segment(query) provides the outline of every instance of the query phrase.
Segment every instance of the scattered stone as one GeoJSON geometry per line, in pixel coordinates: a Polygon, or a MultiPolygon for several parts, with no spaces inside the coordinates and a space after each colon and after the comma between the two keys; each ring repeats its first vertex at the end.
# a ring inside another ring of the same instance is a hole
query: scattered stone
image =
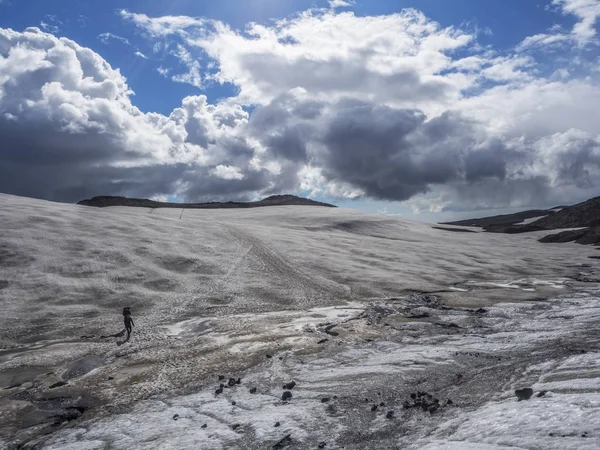
{"type": "Polygon", "coordinates": [[[476,310],[475,313],[480,314],[488,313],[487,312],[487,310],[483,308],[480,308],[476,310]]]}
{"type": "Polygon", "coordinates": [[[272,355],[268,354],[266,356],[267,359],[271,359],[272,357],[272,355]]]}
{"type": "Polygon", "coordinates": [[[316,343],[318,344],[322,344],[328,342],[329,339],[325,338],[320,340],[316,343]]]}
{"type": "Polygon", "coordinates": [[[322,404],[323,403],[326,403],[330,401],[330,398],[329,397],[325,397],[321,399],[322,404]]]}
{"type": "Polygon", "coordinates": [[[339,333],[334,331],[330,331],[337,325],[334,324],[329,326],[324,329],[324,332],[334,337],[339,335],[339,333]]]}
{"type": "Polygon", "coordinates": [[[436,411],[441,407],[446,406],[452,404],[452,400],[447,400],[445,405],[441,404],[439,399],[433,397],[433,395],[426,392],[422,392],[418,391],[417,393],[410,393],[410,399],[412,400],[403,401],[403,408],[407,409],[419,407],[425,412],[432,414],[436,411]]]}
{"type": "Polygon", "coordinates": [[[276,422],[274,426],[275,427],[280,427],[280,422],[276,422]]]}
{"type": "Polygon", "coordinates": [[[430,314],[428,313],[421,313],[423,314],[418,314],[407,316],[408,319],[422,319],[430,317],[430,314]]]}
{"type": "Polygon", "coordinates": [[[235,378],[229,378],[228,385],[230,387],[231,387],[237,384],[237,382],[235,378]]]}
{"type": "Polygon", "coordinates": [[[321,449],[325,448],[326,444],[327,446],[326,442],[321,442],[318,444],[318,448],[321,449]]]}
{"type": "Polygon", "coordinates": [[[236,405],[236,402],[234,401],[233,400],[231,404],[233,405],[231,406],[234,406],[236,405]]]}
{"type": "Polygon", "coordinates": [[[387,412],[386,417],[388,419],[393,419],[394,417],[394,412],[395,411],[391,410],[387,412]]]}
{"type": "Polygon", "coordinates": [[[206,423],[202,425],[201,428],[205,429],[206,427],[207,429],[207,424],[206,423]]]}
{"type": "Polygon", "coordinates": [[[114,377],[110,376],[109,375],[108,380],[114,380],[114,377]]]}
{"type": "Polygon", "coordinates": [[[239,424],[235,424],[231,425],[232,430],[236,430],[237,429],[242,425],[238,423],[239,424]]]}
{"type": "Polygon", "coordinates": [[[225,379],[225,376],[221,375],[219,375],[218,378],[219,381],[221,381],[225,379]]]}
{"type": "Polygon", "coordinates": [[[515,390],[515,394],[519,400],[517,401],[528,400],[532,397],[534,391],[530,388],[522,388],[524,389],[519,389],[515,390]]]}
{"type": "Polygon", "coordinates": [[[255,387],[253,387],[248,391],[252,394],[256,393],[257,392],[257,388],[255,387]]]}
{"type": "Polygon", "coordinates": [[[219,388],[215,391],[215,395],[217,395],[222,394],[224,385],[221,384],[219,388]]]}
{"type": "Polygon", "coordinates": [[[371,408],[371,411],[374,412],[378,409],[378,406],[377,405],[373,405],[371,408]]]}
{"type": "Polygon", "coordinates": [[[173,416],[173,420],[178,420],[180,416],[177,414],[176,414],[173,416]]]}
{"type": "Polygon", "coordinates": [[[385,405],[384,401],[383,403],[382,401],[379,406],[384,407],[385,405]]]}
{"type": "Polygon", "coordinates": [[[544,395],[548,392],[546,391],[540,391],[537,395],[537,397],[541,397],[546,396],[544,395]]]}
{"type": "Polygon", "coordinates": [[[284,384],[283,387],[284,390],[291,390],[296,386],[296,382],[295,381],[291,381],[291,382],[284,384]]]}
{"type": "Polygon", "coordinates": [[[338,397],[334,395],[333,398],[333,399],[337,399],[338,397]]]}
{"type": "Polygon", "coordinates": [[[292,444],[291,434],[289,434],[272,446],[272,450],[278,450],[292,444]]]}
{"type": "Polygon", "coordinates": [[[67,384],[67,383],[63,381],[59,381],[49,386],[49,389],[51,389],[63,386],[67,384]]]}
{"type": "Polygon", "coordinates": [[[365,402],[369,403],[367,402],[371,401],[367,398],[365,398],[365,402]]]}
{"type": "Polygon", "coordinates": [[[292,398],[292,393],[289,391],[284,391],[282,395],[282,401],[287,401],[292,398]]]}

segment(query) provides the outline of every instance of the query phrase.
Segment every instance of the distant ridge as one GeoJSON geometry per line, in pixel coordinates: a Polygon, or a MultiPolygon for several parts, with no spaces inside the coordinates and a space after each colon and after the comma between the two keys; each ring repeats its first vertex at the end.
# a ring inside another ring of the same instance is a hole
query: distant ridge
{"type": "Polygon", "coordinates": [[[548,210],[529,210],[511,214],[444,223],[448,225],[472,226],[481,227],[486,231],[500,233],[521,233],[535,231],[553,230],[569,228],[584,228],[580,230],[563,232],[546,236],[539,241],[544,242],[570,242],[574,241],[583,244],[589,244],[600,245],[600,197],[595,197],[576,205],[555,207],[548,210]],[[539,218],[524,224],[521,222],[537,217],[539,218]]]}
{"type": "Polygon", "coordinates": [[[85,206],[100,207],[125,206],[132,207],[159,208],[201,209],[246,208],[250,208],[272,206],[312,206],[337,207],[334,205],[287,194],[288,195],[274,195],[259,201],[253,202],[218,202],[196,203],[182,203],[162,202],[146,199],[129,198],[118,196],[98,196],[80,201],[76,204],[85,206]]]}

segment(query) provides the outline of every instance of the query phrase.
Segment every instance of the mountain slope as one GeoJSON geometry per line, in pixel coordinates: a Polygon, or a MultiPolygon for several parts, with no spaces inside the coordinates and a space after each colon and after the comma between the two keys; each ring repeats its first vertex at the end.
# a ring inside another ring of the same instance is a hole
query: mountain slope
{"type": "Polygon", "coordinates": [[[511,234],[570,228],[584,228],[583,230],[569,231],[548,235],[541,239],[540,242],[553,243],[576,242],[582,244],[591,244],[596,245],[600,244],[600,197],[596,197],[575,205],[558,207],[548,210],[530,210],[512,214],[465,220],[445,223],[449,225],[473,226],[482,227],[485,231],[499,233],[507,233],[511,234]],[[538,217],[538,220],[530,220],[538,217]]]}

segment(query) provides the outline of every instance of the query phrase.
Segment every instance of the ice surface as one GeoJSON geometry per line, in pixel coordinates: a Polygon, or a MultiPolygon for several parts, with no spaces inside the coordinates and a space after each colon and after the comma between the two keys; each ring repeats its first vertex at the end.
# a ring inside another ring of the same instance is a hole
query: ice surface
{"type": "Polygon", "coordinates": [[[349,210],[312,207],[278,207],[248,210],[187,210],[180,220],[180,210],[120,208],[96,209],[0,195],[0,379],[14,386],[0,391],[0,447],[21,444],[54,449],[159,448],[268,448],[288,434],[293,448],[315,448],[319,442],[327,442],[327,448],[368,449],[411,448],[598,448],[600,356],[599,347],[600,303],[596,281],[597,262],[587,259],[598,250],[576,244],[539,244],[540,233],[517,235],[447,232],[428,225],[349,210]],[[450,404],[433,413],[402,406],[415,391],[425,391],[450,404]],[[131,306],[136,325],[130,342],[110,336],[122,330],[122,306],[131,306]],[[83,416],[53,423],[64,402],[73,402],[84,411],[83,416]],[[83,373],[68,380],[68,385],[50,388],[80,361],[85,361],[83,373]],[[241,378],[241,383],[216,394],[220,376],[241,378]],[[513,390],[531,386],[536,393],[531,400],[518,403],[513,390]],[[296,382],[290,402],[282,402],[283,383],[296,382]]]}

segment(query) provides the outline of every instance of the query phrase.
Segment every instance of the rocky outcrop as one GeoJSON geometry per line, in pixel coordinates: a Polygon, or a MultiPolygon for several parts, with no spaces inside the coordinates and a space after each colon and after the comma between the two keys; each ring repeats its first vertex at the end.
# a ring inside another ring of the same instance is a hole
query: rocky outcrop
{"type": "Polygon", "coordinates": [[[510,234],[571,228],[583,228],[578,230],[569,230],[545,236],[539,242],[554,243],[575,242],[590,245],[600,245],[600,197],[596,197],[572,206],[557,207],[547,210],[533,210],[512,214],[465,220],[445,223],[449,225],[472,226],[481,227],[488,232],[505,233],[510,234]],[[540,218],[524,225],[522,222],[536,217],[540,218]]]}
{"type": "Polygon", "coordinates": [[[600,245],[600,227],[594,227],[592,228],[588,228],[576,230],[570,230],[548,235],[540,239],[540,242],[549,243],[557,243],[574,242],[582,244],[588,244],[600,245]]]}

